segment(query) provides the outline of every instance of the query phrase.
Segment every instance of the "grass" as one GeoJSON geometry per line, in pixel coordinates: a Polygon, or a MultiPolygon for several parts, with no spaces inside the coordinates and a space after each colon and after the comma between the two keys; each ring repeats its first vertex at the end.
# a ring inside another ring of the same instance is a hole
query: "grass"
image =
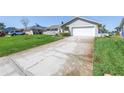
{"type": "Polygon", "coordinates": [[[49,43],[57,40],[62,39],[62,37],[53,36],[47,35],[24,35],[22,36],[18,36],[8,37],[4,37],[0,38],[0,57],[8,55],[14,53],[24,50],[35,47],[41,45],[49,43]]]}
{"type": "Polygon", "coordinates": [[[124,75],[124,39],[120,38],[96,38],[95,42],[94,59],[93,74],[97,76],[101,76],[105,74],[118,75],[124,75]]]}

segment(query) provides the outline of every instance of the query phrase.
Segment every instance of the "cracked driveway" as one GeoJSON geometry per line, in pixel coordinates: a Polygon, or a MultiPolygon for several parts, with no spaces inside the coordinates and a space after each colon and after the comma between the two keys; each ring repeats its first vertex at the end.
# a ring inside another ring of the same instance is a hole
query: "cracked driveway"
{"type": "Polygon", "coordinates": [[[92,61],[92,54],[93,42],[94,38],[88,37],[70,37],[45,45],[30,49],[14,54],[10,55],[11,56],[1,57],[0,60],[0,75],[10,76],[14,75],[15,76],[46,76],[57,75],[62,76],[60,75],[67,76],[83,76],[81,75],[87,76],[92,75],[92,68],[93,70],[92,61]]]}

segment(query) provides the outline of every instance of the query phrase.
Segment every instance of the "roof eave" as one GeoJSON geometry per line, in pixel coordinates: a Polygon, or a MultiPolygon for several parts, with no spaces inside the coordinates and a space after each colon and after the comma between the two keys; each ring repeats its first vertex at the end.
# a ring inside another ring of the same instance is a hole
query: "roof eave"
{"type": "Polygon", "coordinates": [[[85,18],[77,17],[76,17],[72,19],[61,25],[61,27],[66,25],[70,22],[76,19],[79,19],[84,20],[90,22],[94,24],[96,24],[100,26],[103,24],[92,20],[90,20],[85,18]]]}

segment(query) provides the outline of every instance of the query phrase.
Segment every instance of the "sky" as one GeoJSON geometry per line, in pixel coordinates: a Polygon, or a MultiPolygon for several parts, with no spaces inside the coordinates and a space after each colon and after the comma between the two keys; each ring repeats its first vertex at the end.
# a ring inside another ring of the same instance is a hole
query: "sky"
{"type": "MultiPolygon", "coordinates": [[[[71,20],[71,19],[75,17],[73,16],[0,16],[0,22],[1,22],[5,23],[6,27],[10,27],[23,28],[23,26],[21,22],[21,21],[23,18],[27,18],[29,21],[29,25],[27,26],[31,26],[35,24],[36,23],[42,26],[48,27],[47,26],[59,24],[63,21],[64,22],[71,20]]],[[[106,28],[111,31],[120,24],[120,22],[123,17],[121,16],[81,16],[83,19],[83,17],[86,18],[102,23],[104,25],[106,25],[106,28]]]]}

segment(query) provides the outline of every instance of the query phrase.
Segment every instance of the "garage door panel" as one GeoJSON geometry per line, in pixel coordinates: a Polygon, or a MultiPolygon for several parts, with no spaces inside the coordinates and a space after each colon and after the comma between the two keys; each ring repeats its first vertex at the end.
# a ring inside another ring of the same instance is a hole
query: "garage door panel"
{"type": "Polygon", "coordinates": [[[73,36],[95,36],[95,28],[91,27],[93,28],[89,27],[86,27],[82,28],[73,28],[73,36]]]}

